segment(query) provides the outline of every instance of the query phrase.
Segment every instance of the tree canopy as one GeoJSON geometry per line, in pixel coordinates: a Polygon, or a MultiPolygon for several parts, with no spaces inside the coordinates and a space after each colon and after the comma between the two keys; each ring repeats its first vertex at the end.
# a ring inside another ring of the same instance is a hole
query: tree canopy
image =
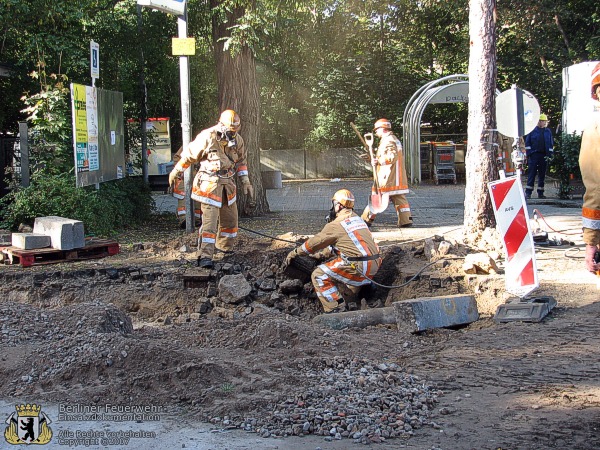
{"type": "MultiPolygon", "coordinates": [[[[366,130],[376,118],[385,117],[400,125],[405,106],[412,93],[423,83],[446,75],[467,72],[469,44],[467,2],[454,0],[400,0],[380,2],[369,0],[313,0],[309,1],[227,0],[215,2],[189,0],[189,35],[196,38],[197,54],[191,58],[192,118],[194,132],[215,122],[218,113],[217,74],[212,36],[212,18],[224,18],[234,7],[242,7],[243,13],[224,25],[229,30],[224,51],[235,52],[241,43],[253,52],[260,95],[260,147],[265,148],[321,148],[356,144],[347,122],[354,121],[366,130]]],[[[16,132],[17,122],[33,115],[47,99],[43,96],[26,105],[23,99],[55,90],[66,95],[64,89],[71,82],[89,84],[89,40],[100,43],[101,74],[96,86],[124,92],[125,117],[138,118],[142,95],[146,96],[149,116],[172,116],[175,143],[178,139],[180,110],[178,60],[171,55],[171,40],[177,33],[175,17],[143,9],[141,29],[138,25],[135,0],[75,0],[50,2],[43,0],[0,0],[0,64],[11,69],[11,77],[0,77],[0,130],[16,132]],[[143,95],[139,83],[141,70],[145,75],[146,91],[143,95]]],[[[525,3],[511,0],[498,4],[497,29],[498,85],[502,91],[514,83],[536,95],[544,111],[557,119],[560,114],[562,69],[574,63],[600,58],[600,5],[590,0],[537,0],[525,3]]],[[[436,106],[426,110],[424,120],[440,132],[466,132],[467,109],[463,106],[436,106]]]]}

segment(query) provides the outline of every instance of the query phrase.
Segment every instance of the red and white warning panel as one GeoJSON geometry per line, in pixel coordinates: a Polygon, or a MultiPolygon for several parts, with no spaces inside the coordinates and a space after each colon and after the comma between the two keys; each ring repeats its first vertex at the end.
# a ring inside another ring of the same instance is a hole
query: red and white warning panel
{"type": "Polygon", "coordinates": [[[520,297],[524,297],[539,286],[536,264],[534,243],[529,223],[527,209],[521,182],[517,176],[503,179],[488,183],[498,229],[502,237],[506,255],[505,279],[507,292],[520,297]]]}

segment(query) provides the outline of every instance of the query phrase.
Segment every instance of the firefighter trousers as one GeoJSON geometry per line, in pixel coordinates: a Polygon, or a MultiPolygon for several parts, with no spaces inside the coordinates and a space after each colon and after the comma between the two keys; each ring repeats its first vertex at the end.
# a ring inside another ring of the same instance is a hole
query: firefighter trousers
{"type": "MultiPolygon", "coordinates": [[[[393,195],[389,197],[390,200],[394,205],[398,218],[397,226],[400,227],[411,225],[413,222],[411,214],[410,206],[404,194],[399,194],[397,195],[393,195]]],[[[366,206],[361,216],[361,217],[369,226],[373,223],[377,215],[370,211],[368,205],[366,206]]]]}
{"type": "MultiPolygon", "coordinates": [[[[177,212],[177,217],[180,223],[185,223],[186,217],[186,212],[185,199],[178,199],[177,212]]],[[[195,222],[197,224],[201,223],[202,213],[201,205],[198,201],[193,201],[193,207],[195,222]]]]}
{"type": "Polygon", "coordinates": [[[219,250],[227,252],[232,251],[235,239],[238,229],[238,216],[237,205],[235,202],[231,205],[224,204],[220,208],[216,206],[203,203],[201,204],[202,214],[202,225],[199,230],[200,250],[200,257],[212,259],[215,252],[215,247],[219,250]]]}
{"type": "Polygon", "coordinates": [[[325,312],[330,312],[337,308],[340,304],[344,303],[344,300],[337,285],[344,284],[343,289],[349,291],[353,295],[357,295],[362,286],[351,286],[333,278],[322,269],[319,265],[312,273],[311,278],[316,294],[322,305],[325,312]]]}

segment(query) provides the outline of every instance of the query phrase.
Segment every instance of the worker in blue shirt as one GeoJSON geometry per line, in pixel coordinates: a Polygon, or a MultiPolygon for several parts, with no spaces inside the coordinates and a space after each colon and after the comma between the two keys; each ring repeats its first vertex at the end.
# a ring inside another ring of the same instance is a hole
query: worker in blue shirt
{"type": "Polygon", "coordinates": [[[546,114],[540,114],[538,124],[525,138],[525,145],[528,167],[528,176],[525,194],[526,199],[530,199],[534,189],[536,174],[538,175],[538,186],[537,190],[538,198],[542,199],[546,198],[544,191],[545,176],[547,165],[547,161],[553,157],[553,139],[551,130],[547,128],[548,122],[548,118],[546,114]]]}

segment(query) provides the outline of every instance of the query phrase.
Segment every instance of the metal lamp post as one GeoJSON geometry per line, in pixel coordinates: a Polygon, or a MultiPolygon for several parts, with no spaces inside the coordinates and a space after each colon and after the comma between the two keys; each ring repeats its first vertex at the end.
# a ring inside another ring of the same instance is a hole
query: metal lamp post
{"type": "MultiPolygon", "coordinates": [[[[183,45],[179,42],[190,43],[187,37],[187,0],[137,0],[138,5],[147,7],[171,14],[176,15],[178,19],[178,44],[177,46],[175,38],[173,48],[178,50],[175,54],[179,54],[180,68],[180,81],[181,103],[182,119],[181,117],[182,135],[182,142],[183,148],[187,147],[191,140],[191,119],[189,66],[188,55],[193,54],[195,47],[192,39],[192,49],[187,45],[183,45]]],[[[191,196],[192,170],[190,166],[184,173],[185,202],[186,210],[186,232],[191,233],[194,231],[194,217],[191,196]]]]}

